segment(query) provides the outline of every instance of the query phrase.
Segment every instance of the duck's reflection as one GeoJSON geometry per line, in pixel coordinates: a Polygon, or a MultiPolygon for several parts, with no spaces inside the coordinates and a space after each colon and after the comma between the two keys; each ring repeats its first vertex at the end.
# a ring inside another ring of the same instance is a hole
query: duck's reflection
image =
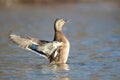
{"type": "Polygon", "coordinates": [[[69,69],[69,68],[68,64],[55,64],[57,65],[53,65],[53,67],[55,71],[59,71],[63,70],[64,71],[68,71],[69,69]]]}
{"type": "MultiPolygon", "coordinates": [[[[42,73],[42,75],[46,75],[46,77],[47,77],[51,80],[69,80],[69,69],[70,71],[69,66],[68,64],[57,64],[51,65],[53,64],[49,65],[51,64],[41,64],[43,65],[32,66],[32,73],[37,74],[41,74],[39,75],[40,77],[42,73]],[[35,70],[34,71],[34,69],[35,69],[35,70]],[[51,75],[52,75],[52,76],[51,77],[51,75]]],[[[29,71],[31,71],[30,69],[29,71]]]]}
{"type": "Polygon", "coordinates": [[[54,80],[60,80],[58,79],[63,80],[69,80],[69,76],[68,73],[70,69],[69,68],[68,64],[55,64],[57,65],[53,65],[53,70],[54,68],[56,75],[51,79],[54,80]]]}

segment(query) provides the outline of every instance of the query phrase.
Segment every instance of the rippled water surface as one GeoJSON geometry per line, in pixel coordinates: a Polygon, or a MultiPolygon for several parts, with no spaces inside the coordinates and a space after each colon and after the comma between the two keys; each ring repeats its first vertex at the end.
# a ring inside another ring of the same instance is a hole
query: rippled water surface
{"type": "Polygon", "coordinates": [[[120,12],[119,5],[118,5],[114,3],[82,3],[80,4],[71,4],[59,5],[39,6],[23,6],[1,7],[0,10],[0,80],[120,80],[120,12]],[[54,65],[50,65],[47,60],[31,52],[22,49],[16,45],[11,42],[8,36],[12,32],[17,34],[20,35],[28,35],[37,38],[47,40],[52,40],[53,38],[54,32],[53,28],[54,20],[57,18],[63,18],[69,20],[69,23],[66,23],[63,29],[63,31],[69,40],[71,44],[70,55],[69,54],[68,64],[54,65]]]}

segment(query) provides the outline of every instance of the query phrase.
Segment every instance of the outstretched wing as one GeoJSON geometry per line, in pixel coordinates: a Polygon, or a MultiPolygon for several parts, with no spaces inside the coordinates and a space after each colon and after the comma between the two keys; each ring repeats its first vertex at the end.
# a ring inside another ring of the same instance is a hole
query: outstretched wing
{"type": "Polygon", "coordinates": [[[23,48],[30,51],[37,53],[39,55],[41,55],[48,58],[53,52],[63,44],[62,42],[54,41],[50,41],[52,42],[48,41],[40,40],[34,38],[28,37],[22,37],[15,34],[11,34],[10,37],[13,42],[23,48]]]}

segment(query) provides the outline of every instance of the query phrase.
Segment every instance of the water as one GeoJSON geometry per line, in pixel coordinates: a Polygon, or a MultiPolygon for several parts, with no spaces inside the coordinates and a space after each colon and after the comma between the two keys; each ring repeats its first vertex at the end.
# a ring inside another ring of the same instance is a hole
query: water
{"type": "Polygon", "coordinates": [[[83,3],[79,4],[75,4],[59,5],[39,6],[21,6],[5,7],[1,7],[0,10],[0,65],[0,80],[120,80],[120,25],[120,12],[119,5],[118,5],[114,3],[83,3]],[[11,33],[15,33],[19,35],[28,35],[37,38],[45,40],[53,40],[54,30],[53,31],[53,26],[54,20],[57,18],[63,18],[69,20],[69,23],[66,23],[63,29],[63,31],[69,40],[71,44],[70,55],[69,54],[68,64],[54,65],[50,65],[47,60],[31,52],[22,49],[16,45],[11,42],[8,36],[11,33]]]}

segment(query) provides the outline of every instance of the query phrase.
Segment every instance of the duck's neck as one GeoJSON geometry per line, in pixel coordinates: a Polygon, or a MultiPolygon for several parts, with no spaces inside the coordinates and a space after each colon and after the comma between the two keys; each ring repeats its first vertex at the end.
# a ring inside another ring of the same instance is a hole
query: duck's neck
{"type": "Polygon", "coordinates": [[[68,41],[66,37],[65,36],[62,31],[58,30],[55,30],[54,41],[57,41],[65,43],[68,41]]]}
{"type": "Polygon", "coordinates": [[[64,36],[62,32],[63,31],[55,31],[54,37],[54,41],[60,41],[61,43],[61,36],[64,36]]]}
{"type": "Polygon", "coordinates": [[[55,32],[54,37],[54,41],[59,41],[60,42],[67,43],[68,41],[66,37],[65,36],[62,31],[62,26],[64,25],[58,25],[54,24],[54,30],[55,32]]]}
{"type": "Polygon", "coordinates": [[[56,24],[54,24],[54,32],[55,30],[54,35],[54,40],[52,41],[61,41],[60,37],[61,38],[60,36],[63,36],[62,30],[58,30],[56,26],[56,24]]]}

